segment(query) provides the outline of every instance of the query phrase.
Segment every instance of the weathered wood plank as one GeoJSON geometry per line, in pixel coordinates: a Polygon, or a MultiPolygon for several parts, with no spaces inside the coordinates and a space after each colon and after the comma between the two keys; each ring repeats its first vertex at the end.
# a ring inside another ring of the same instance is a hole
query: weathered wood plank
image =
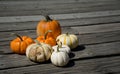
{"type": "Polygon", "coordinates": [[[34,63],[34,65],[38,63],[31,62],[30,59],[29,61],[25,55],[11,54],[12,55],[7,54],[9,55],[5,54],[7,55],[0,55],[1,60],[0,65],[0,69],[9,68],[11,68],[23,66],[33,65],[34,63]],[[8,59],[9,57],[9,63],[8,61],[7,57],[8,59]],[[11,63],[10,61],[11,59],[11,63]]]}
{"type": "Polygon", "coordinates": [[[75,2],[67,1],[63,1],[65,2],[59,1],[53,1],[55,2],[51,1],[1,1],[0,3],[0,7],[1,7],[0,11],[5,11],[18,10],[18,11],[21,10],[34,10],[46,8],[47,9],[52,8],[56,8],[54,9],[59,8],[59,9],[64,8],[68,8],[83,7],[90,7],[99,6],[116,5],[114,4],[119,5],[119,0],[118,2],[114,1],[105,1],[95,2],[97,1],[91,2],[81,2],[75,1],[77,2],[73,1],[75,2]],[[70,6],[73,5],[75,6],[70,6]],[[69,7],[64,7],[67,6],[69,7]],[[56,6],[58,7],[55,7],[56,6]]]}
{"type": "Polygon", "coordinates": [[[27,2],[25,1],[30,2],[40,2],[51,3],[55,4],[53,3],[68,3],[81,2],[107,2],[118,1],[120,0],[95,0],[97,1],[91,0],[76,0],[78,1],[74,0],[68,0],[70,1],[62,0],[49,0],[51,1],[47,0],[8,0],[10,1],[6,0],[0,0],[2,2],[14,2],[12,1],[17,2],[22,2],[20,1],[27,2]]]}
{"type": "MultiPolygon", "coordinates": [[[[62,20],[58,20],[60,23],[61,27],[65,27],[76,26],[85,26],[92,25],[90,26],[95,25],[100,24],[98,25],[103,24],[111,23],[114,24],[117,22],[120,22],[119,18],[120,20],[120,16],[109,16],[107,17],[100,17],[88,18],[84,18],[78,19],[80,18],[74,19],[68,19],[62,20]]],[[[27,29],[25,30],[35,29],[39,21],[38,21],[34,20],[36,21],[26,22],[18,22],[4,23],[0,23],[1,27],[0,28],[0,32],[10,31],[19,30],[23,30],[27,29]]]]}
{"type": "MultiPolygon", "coordinates": [[[[113,24],[107,24],[97,25],[89,26],[79,27],[75,26],[77,27],[72,27],[70,28],[76,31],[75,35],[77,32],[82,34],[87,33],[91,33],[104,32],[109,31],[120,30],[120,24],[116,23],[118,24],[111,23],[113,24]]],[[[67,32],[67,31],[68,30],[64,31],[67,32]]],[[[70,32],[69,30],[68,32],[70,32]]]]}
{"type": "MultiPolygon", "coordinates": [[[[90,34],[83,34],[77,35],[79,39],[79,45],[86,45],[99,44],[113,42],[120,41],[119,37],[120,39],[120,30],[116,30],[118,31],[111,31],[102,33],[102,32],[90,34]]],[[[10,41],[8,40],[4,41],[1,41],[1,44],[0,45],[3,47],[0,47],[0,53],[2,54],[6,53],[4,54],[8,54],[12,53],[10,50],[9,43],[10,41]]],[[[12,41],[13,37],[11,37],[11,39],[12,41]]],[[[26,33],[25,35],[27,35],[26,33]]],[[[34,37],[34,35],[32,36],[34,37]]],[[[32,38],[34,39],[36,38],[32,38]]]]}
{"type": "MultiPolygon", "coordinates": [[[[120,10],[113,10],[115,11],[111,10],[109,11],[103,11],[93,12],[79,13],[64,14],[58,14],[50,15],[51,18],[58,20],[72,19],[85,18],[92,18],[90,17],[94,18],[92,17],[98,17],[113,16],[119,16],[120,14],[120,10]]],[[[12,16],[0,17],[0,23],[15,22],[23,22],[34,21],[38,21],[42,19],[44,19],[44,17],[40,15],[36,15],[32,16],[12,16]]]]}
{"type": "Polygon", "coordinates": [[[76,47],[75,51],[73,51],[74,56],[73,59],[76,58],[74,59],[78,58],[76,59],[84,58],[88,57],[86,58],[91,57],[95,57],[104,56],[111,55],[120,54],[120,49],[119,51],[120,47],[119,44],[120,46],[120,42],[107,42],[109,43],[104,43],[92,45],[80,45],[77,49],[76,47]]]}
{"type": "MultiPolygon", "coordinates": [[[[110,16],[108,17],[102,17],[88,18],[74,19],[68,19],[62,20],[58,20],[60,23],[61,27],[65,27],[76,26],[82,26],[95,25],[100,24],[98,25],[103,24],[111,23],[114,24],[117,22],[120,22],[119,18],[120,20],[120,16],[110,16]]],[[[27,30],[34,29],[35,29],[39,21],[35,21],[31,22],[20,22],[6,23],[0,23],[0,25],[3,27],[0,27],[0,32],[10,31],[14,30],[12,31],[17,30],[23,30],[27,29],[25,30],[29,29],[27,30]]]]}
{"type": "MultiPolygon", "coordinates": [[[[100,18],[102,17],[96,18],[89,18],[85,19],[87,18],[83,19],[78,19],[64,20],[59,20],[60,23],[62,27],[71,26],[79,26],[77,25],[81,26],[92,25],[96,24],[113,23],[114,25],[114,22],[119,22],[119,20],[120,16],[115,16],[111,17],[104,17],[100,18]]],[[[38,23],[38,21],[36,22],[21,22],[17,23],[19,22],[11,23],[0,23],[0,25],[3,27],[0,27],[0,30],[1,32],[4,31],[19,30],[31,29],[35,29],[38,23]]]]}
{"type": "Polygon", "coordinates": [[[120,67],[120,56],[116,56],[112,57],[108,57],[93,59],[88,59],[90,60],[84,59],[82,61],[82,59],[70,61],[69,65],[66,67],[60,68],[62,67],[56,67],[51,64],[52,63],[46,64],[42,64],[30,66],[15,68],[8,69],[4,70],[0,70],[0,74],[14,74],[12,73],[17,74],[31,74],[35,73],[38,74],[40,73],[45,74],[49,74],[47,73],[51,74],[56,73],[54,74],[58,73],[56,74],[62,74],[67,73],[65,74],[70,74],[74,73],[78,74],[82,73],[80,74],[109,74],[113,73],[117,74],[117,73],[119,74],[120,72],[119,73],[120,67]]]}
{"type": "Polygon", "coordinates": [[[119,74],[120,72],[120,49],[119,51],[120,45],[120,1],[118,0],[95,0],[97,1],[91,0],[71,0],[67,1],[63,0],[39,0],[41,1],[35,0],[29,0],[31,1],[25,0],[14,0],[10,1],[4,0],[0,0],[0,26],[1,24],[0,31],[0,46],[1,44],[0,51],[0,74],[34,74],[32,73],[41,74],[49,74],[47,73],[54,74],[119,74]],[[27,59],[25,55],[20,55],[12,53],[10,49],[9,44],[10,40],[14,39],[15,37],[10,35],[12,31],[22,35],[27,35],[33,38],[34,40],[36,37],[35,28],[39,20],[44,19],[44,17],[40,15],[44,13],[42,12],[52,14],[49,16],[54,19],[59,20],[61,24],[63,33],[70,32],[68,33],[73,33],[77,35],[79,39],[79,46],[70,54],[71,60],[69,64],[65,67],[56,67],[49,62],[40,64],[32,62],[31,61],[27,59]]]}
{"type": "Polygon", "coordinates": [[[79,12],[83,13],[86,12],[99,11],[113,10],[119,10],[120,8],[120,6],[117,5],[110,7],[112,5],[108,6],[104,6],[94,7],[88,8],[90,7],[86,8],[72,8],[74,9],[69,8],[72,10],[64,9],[65,10],[61,9],[62,10],[58,9],[41,9],[36,11],[34,10],[24,11],[20,12],[22,11],[15,12],[17,11],[11,11],[7,12],[9,11],[5,12],[1,12],[0,16],[23,16],[28,15],[26,16],[31,15],[42,15],[43,13],[50,14],[61,14],[74,13],[79,12]]]}
{"type": "Polygon", "coordinates": [[[69,3],[69,0],[68,3],[54,3],[54,0],[53,3],[49,1],[47,3],[42,1],[43,2],[28,2],[30,1],[24,2],[14,2],[16,1],[10,2],[10,1],[8,2],[1,2],[1,7],[0,5],[1,9],[0,8],[1,13],[0,16],[4,16],[19,15],[36,15],[40,14],[39,15],[43,13],[55,14],[66,13],[84,12],[93,11],[109,10],[116,10],[120,9],[119,2],[120,1],[115,2],[117,1],[101,1],[97,2],[93,1],[92,2],[88,1],[87,3],[85,2],[81,2],[81,3],[78,1],[72,2],[74,3],[69,3]]]}
{"type": "MultiPolygon", "coordinates": [[[[99,44],[91,45],[87,45],[83,46],[86,48],[84,48],[81,46],[79,46],[76,50],[76,51],[71,52],[74,54],[71,55],[72,59],[76,59],[85,58],[99,56],[105,56],[115,54],[119,54],[120,52],[119,47],[120,49],[120,42],[114,42],[110,43],[99,44]]],[[[28,60],[24,55],[10,54],[5,53],[1,53],[0,58],[1,62],[0,63],[1,67],[0,65],[0,69],[4,69],[17,67],[26,66],[32,65],[36,65],[38,63],[34,63],[28,60]],[[8,61],[9,58],[9,63],[8,61]]],[[[8,47],[7,49],[9,49],[8,47]]]]}
{"type": "MultiPolygon", "coordinates": [[[[101,32],[100,35],[105,34],[102,32],[109,32],[107,33],[113,37],[114,35],[114,33],[116,33],[118,36],[115,37],[119,37],[119,32],[120,33],[118,30],[120,30],[120,25],[119,27],[120,23],[116,23],[114,24],[104,24],[100,25],[86,26],[82,26],[78,27],[80,26],[72,27],[63,27],[62,29],[62,33],[66,33],[67,32],[75,34],[82,34],[93,33],[97,33],[101,32]],[[112,31],[116,31],[114,32],[110,32],[112,31]]],[[[33,38],[36,38],[37,37],[35,29],[31,30],[25,29],[27,30],[22,30],[18,31],[20,30],[16,31],[17,30],[12,31],[2,32],[0,34],[0,41],[3,43],[1,44],[0,45],[7,44],[5,43],[9,44],[5,41],[13,40],[12,39],[16,37],[12,36],[11,37],[11,33],[13,32],[23,35],[27,35],[33,38]]]]}

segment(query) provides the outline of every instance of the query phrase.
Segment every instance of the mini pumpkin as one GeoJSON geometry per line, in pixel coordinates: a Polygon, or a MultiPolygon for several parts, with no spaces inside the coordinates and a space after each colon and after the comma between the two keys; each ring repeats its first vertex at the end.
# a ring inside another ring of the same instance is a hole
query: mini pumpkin
{"type": "Polygon", "coordinates": [[[56,45],[56,41],[54,37],[51,35],[52,36],[49,35],[48,37],[48,33],[52,33],[51,29],[50,31],[49,29],[45,34],[46,35],[37,37],[36,41],[37,40],[40,42],[47,43],[45,44],[50,44],[52,46],[56,45]]]}
{"type": "Polygon", "coordinates": [[[63,45],[67,45],[72,49],[76,48],[78,45],[78,41],[79,43],[77,36],[73,34],[71,34],[65,33],[67,34],[62,34],[57,37],[56,41],[58,41],[58,40],[62,42],[63,45]]]}
{"type": "Polygon", "coordinates": [[[59,46],[59,51],[68,53],[68,55],[71,51],[70,47],[67,45],[62,45],[62,42],[58,41],[57,40],[57,45],[56,45],[52,47],[54,50],[58,50],[57,49],[59,46]]]}
{"type": "Polygon", "coordinates": [[[59,52],[59,47],[58,45],[57,50],[55,48],[54,51],[51,56],[51,60],[52,64],[54,64],[56,66],[63,66],[67,65],[70,59],[68,53],[60,51],[59,52]]]}
{"type": "Polygon", "coordinates": [[[35,40],[36,43],[29,45],[26,50],[26,54],[27,58],[31,60],[32,61],[37,62],[41,63],[39,62],[44,62],[49,60],[51,55],[53,51],[52,47],[50,45],[43,43],[39,43],[39,41],[35,40]]]}
{"type": "Polygon", "coordinates": [[[13,52],[19,54],[25,54],[27,46],[28,46],[34,42],[33,39],[27,36],[21,36],[15,33],[12,34],[17,36],[17,38],[16,38],[10,42],[10,47],[13,52]]]}
{"type": "Polygon", "coordinates": [[[38,24],[36,28],[37,30],[36,29],[37,35],[37,36],[41,36],[42,34],[42,36],[47,32],[45,31],[51,30],[52,31],[51,35],[52,34],[55,39],[56,39],[57,36],[61,34],[61,28],[59,22],[56,20],[51,19],[48,15],[44,17],[47,19],[45,20],[41,20],[38,24]]]}

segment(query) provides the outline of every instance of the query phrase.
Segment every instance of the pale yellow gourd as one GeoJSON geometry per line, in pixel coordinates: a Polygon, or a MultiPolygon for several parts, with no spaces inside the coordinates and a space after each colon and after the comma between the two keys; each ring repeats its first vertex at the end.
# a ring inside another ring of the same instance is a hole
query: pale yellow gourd
{"type": "Polygon", "coordinates": [[[52,47],[49,45],[44,43],[40,43],[37,41],[36,40],[37,43],[32,44],[28,46],[26,50],[26,54],[27,58],[35,62],[43,62],[49,60],[53,51],[52,47]]]}
{"type": "Polygon", "coordinates": [[[66,34],[62,34],[57,37],[56,41],[60,40],[58,41],[62,42],[63,45],[67,45],[72,49],[76,48],[78,45],[78,41],[79,43],[77,36],[73,34],[69,34],[67,32],[66,34]]]}

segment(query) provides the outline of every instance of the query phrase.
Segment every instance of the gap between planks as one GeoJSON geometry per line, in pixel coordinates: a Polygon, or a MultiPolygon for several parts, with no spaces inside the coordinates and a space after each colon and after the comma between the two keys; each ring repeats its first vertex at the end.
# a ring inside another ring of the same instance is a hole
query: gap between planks
{"type": "Polygon", "coordinates": [[[87,3],[92,2],[106,2],[119,1],[117,0],[95,0],[97,1],[91,0],[68,0],[70,1],[62,0],[49,0],[51,1],[47,0],[14,0],[10,1],[6,0],[0,0],[1,4],[3,2],[4,4],[4,1],[6,5],[7,3],[7,2],[12,4],[13,2],[18,3],[22,2],[20,3],[26,3],[31,2],[29,3],[33,2],[32,3],[36,2],[34,3],[38,2],[36,3],[40,2],[43,3],[44,2],[49,4],[50,3],[54,4],[55,3],[69,3],[82,2],[89,2],[87,3]]]}

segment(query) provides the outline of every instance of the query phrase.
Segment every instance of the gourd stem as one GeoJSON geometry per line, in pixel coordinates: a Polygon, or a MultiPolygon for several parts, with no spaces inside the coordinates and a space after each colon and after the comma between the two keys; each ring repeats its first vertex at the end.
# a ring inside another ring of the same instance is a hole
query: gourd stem
{"type": "Polygon", "coordinates": [[[67,31],[66,35],[69,35],[67,31]]]}
{"type": "Polygon", "coordinates": [[[14,35],[18,37],[21,41],[23,41],[22,37],[19,35],[15,33],[12,33],[12,35],[14,35]]]}
{"type": "Polygon", "coordinates": [[[59,47],[60,49],[62,46],[62,42],[58,40],[57,39],[57,44],[59,47]],[[58,43],[59,41],[60,43],[61,44],[58,43]]]}
{"type": "Polygon", "coordinates": [[[34,40],[35,42],[36,43],[41,46],[40,42],[38,40],[34,40]]]}
{"type": "Polygon", "coordinates": [[[57,46],[57,52],[59,52],[59,46],[57,46]]]}
{"type": "Polygon", "coordinates": [[[52,21],[52,19],[47,15],[45,15],[46,21],[52,21]]]}
{"type": "Polygon", "coordinates": [[[47,30],[49,31],[45,32],[44,37],[45,40],[47,38],[47,34],[50,32],[53,32],[51,30],[47,30]]]}

